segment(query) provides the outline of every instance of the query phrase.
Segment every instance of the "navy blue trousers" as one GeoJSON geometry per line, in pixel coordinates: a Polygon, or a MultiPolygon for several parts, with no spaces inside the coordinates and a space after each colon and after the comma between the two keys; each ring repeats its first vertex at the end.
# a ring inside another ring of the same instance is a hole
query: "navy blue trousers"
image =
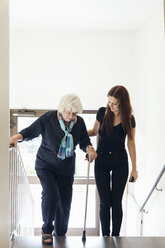
{"type": "Polygon", "coordinates": [[[45,233],[50,233],[54,230],[56,236],[64,236],[67,231],[70,212],[71,203],[72,199],[72,188],[74,177],[72,176],[59,175],[52,171],[44,169],[39,169],[41,170],[36,170],[38,176],[40,180],[42,188],[42,203],[41,203],[43,222],[42,231],[45,233]]]}
{"type": "Polygon", "coordinates": [[[111,220],[110,211],[110,207],[112,207],[112,231],[111,236],[119,236],[122,219],[123,212],[122,211],[122,198],[127,180],[128,176],[128,160],[126,151],[125,150],[122,152],[111,154],[98,153],[98,157],[95,162],[95,178],[100,200],[100,216],[102,232],[103,236],[110,236],[110,218],[111,220]],[[110,185],[110,172],[112,172],[112,181],[110,185]]]}

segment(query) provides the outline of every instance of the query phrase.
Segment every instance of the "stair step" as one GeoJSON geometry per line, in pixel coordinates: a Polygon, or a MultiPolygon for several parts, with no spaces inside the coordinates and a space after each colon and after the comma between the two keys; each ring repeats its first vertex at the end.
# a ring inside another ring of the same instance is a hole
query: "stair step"
{"type": "Polygon", "coordinates": [[[110,237],[105,238],[101,237],[96,237],[92,236],[86,237],[86,241],[84,244],[82,241],[82,237],[73,237],[70,236],[66,237],[58,237],[54,238],[54,244],[51,246],[46,246],[42,245],[41,241],[41,237],[16,237],[16,239],[15,240],[10,242],[10,248],[41,248],[45,247],[54,248],[144,248],[164,248],[165,246],[165,237],[112,237],[114,238],[110,237]]]}

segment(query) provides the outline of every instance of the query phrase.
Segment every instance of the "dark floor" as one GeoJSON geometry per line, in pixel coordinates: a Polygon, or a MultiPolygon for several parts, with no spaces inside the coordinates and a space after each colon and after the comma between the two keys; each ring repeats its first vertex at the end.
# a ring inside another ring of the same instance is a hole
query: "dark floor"
{"type": "Polygon", "coordinates": [[[110,238],[96,237],[87,237],[85,243],[82,242],[82,238],[80,237],[70,237],[70,236],[65,238],[63,237],[59,237],[54,239],[54,243],[52,246],[48,246],[42,245],[41,241],[41,237],[24,237],[20,238],[20,237],[15,240],[11,242],[10,248],[45,248],[47,247],[52,248],[56,247],[57,248],[110,248],[144,248],[165,248],[165,237],[120,237],[116,238],[108,237],[110,238]]]}

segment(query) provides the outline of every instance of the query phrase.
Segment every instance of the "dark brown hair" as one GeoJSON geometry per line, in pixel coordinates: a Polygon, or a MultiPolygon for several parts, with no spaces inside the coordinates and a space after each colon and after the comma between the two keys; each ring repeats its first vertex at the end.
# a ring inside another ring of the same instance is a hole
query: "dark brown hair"
{"type": "MultiPolygon", "coordinates": [[[[125,132],[127,133],[130,138],[132,138],[132,126],[131,124],[132,108],[131,106],[129,94],[127,90],[124,86],[118,85],[110,89],[110,90],[107,95],[107,97],[111,96],[117,98],[119,102],[121,118],[121,122],[125,132]]],[[[100,129],[105,130],[107,135],[111,135],[110,134],[113,128],[114,117],[114,113],[113,113],[108,105],[107,103],[107,105],[102,125],[100,129]]]]}

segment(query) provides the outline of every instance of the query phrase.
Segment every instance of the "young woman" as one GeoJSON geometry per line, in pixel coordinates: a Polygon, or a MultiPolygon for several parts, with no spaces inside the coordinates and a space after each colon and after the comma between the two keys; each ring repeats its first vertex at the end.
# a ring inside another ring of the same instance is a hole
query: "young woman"
{"type": "Polygon", "coordinates": [[[76,114],[82,112],[82,105],[79,98],[75,95],[69,94],[62,97],[58,107],[58,111],[50,111],[45,114],[36,120],[33,124],[19,132],[19,133],[11,137],[9,143],[15,147],[16,147],[18,141],[28,141],[42,134],[42,141],[37,153],[35,166],[36,172],[40,180],[43,191],[42,192],[42,215],[43,219],[42,232],[42,243],[50,246],[53,242],[52,233],[54,229],[55,236],[64,236],[67,231],[72,197],[72,187],[74,178],[75,166],[75,150],[78,143],[81,149],[89,154],[89,161],[91,162],[95,159],[97,155],[92,145],[88,136],[85,124],[82,118],[76,114]]]}
{"type": "Polygon", "coordinates": [[[96,120],[93,129],[88,131],[88,136],[94,136],[98,134],[99,137],[97,150],[98,156],[95,162],[95,175],[96,183],[100,199],[100,217],[103,237],[110,236],[110,207],[112,207],[112,229],[111,236],[119,236],[122,219],[122,198],[128,175],[128,160],[127,153],[125,149],[125,143],[126,135],[128,138],[128,148],[132,163],[132,170],[130,174],[130,180],[135,182],[138,176],[137,174],[136,161],[135,138],[135,119],[132,113],[129,94],[125,87],[119,85],[112,88],[108,93],[108,102],[106,108],[102,107],[98,110],[96,120]],[[110,184],[110,172],[112,172],[112,187],[110,184]]]}

